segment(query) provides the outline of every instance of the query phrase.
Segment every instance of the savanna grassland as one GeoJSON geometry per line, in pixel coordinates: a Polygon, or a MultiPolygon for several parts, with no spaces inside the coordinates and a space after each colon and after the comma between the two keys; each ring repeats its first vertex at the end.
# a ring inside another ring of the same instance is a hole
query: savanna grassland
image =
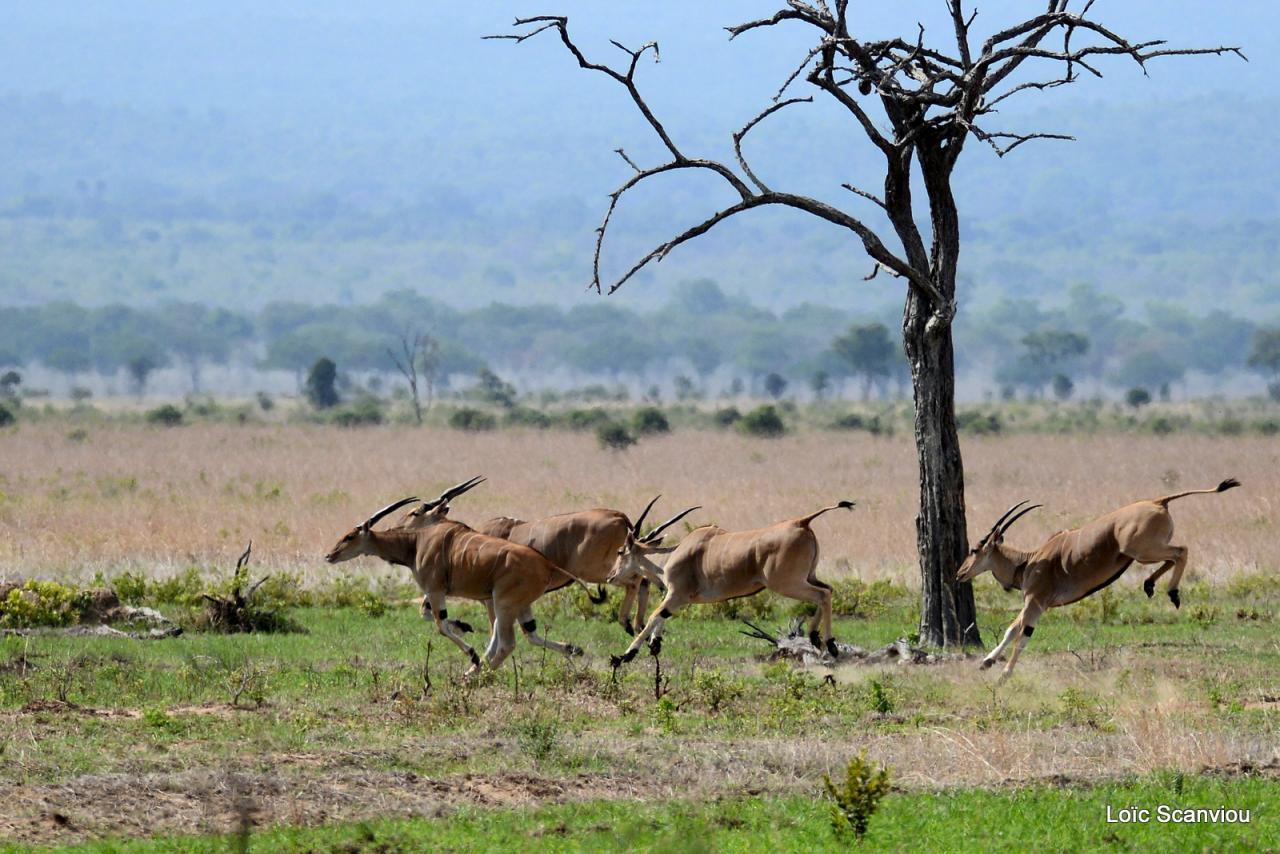
{"type": "MultiPolygon", "coordinates": [[[[181,637],[154,641],[31,634],[0,638],[0,839],[14,846],[83,844],[90,850],[219,850],[245,841],[258,850],[825,850],[849,844],[832,832],[822,781],[860,752],[890,768],[892,786],[864,840],[869,849],[1072,850],[1109,846],[1162,850],[1259,850],[1279,846],[1280,552],[1276,536],[1280,441],[1254,436],[1019,435],[969,438],[964,444],[972,534],[1022,497],[1045,504],[1009,534],[1020,545],[1129,501],[1240,477],[1243,489],[1174,504],[1178,540],[1191,548],[1181,610],[1142,595],[1138,571],[1086,602],[1046,615],[1011,680],[999,687],[971,653],[934,664],[801,669],[767,660],[768,646],[740,635],[740,618],[778,629],[798,611],[771,595],[688,611],[671,620],[660,660],[643,654],[614,679],[607,658],[629,641],[609,613],[567,590],[534,606],[545,634],[586,648],[584,658],[565,660],[520,641],[507,667],[466,684],[464,657],[417,616],[403,570],[363,560],[330,568],[319,557],[340,534],[381,505],[407,494],[431,495],[476,473],[490,480],[455,503],[453,516],[474,523],[498,514],[533,516],[603,504],[634,513],[660,492],[659,518],[701,503],[691,522],[750,528],[851,497],[859,507],[815,522],[823,551],[818,573],[837,585],[835,636],[868,649],[913,633],[915,459],[910,438],[802,431],[772,441],[694,429],[646,439],[626,452],[603,451],[589,434],[511,429],[480,434],[393,426],[350,430],[308,425],[146,427],[107,423],[77,432],[54,420],[0,431],[0,577],[96,584],[129,577],[133,595],[189,627],[181,637]],[[255,541],[250,577],[272,574],[269,590],[294,632],[228,635],[195,630],[196,584],[220,585],[248,539],[255,541]],[[1104,808],[1133,804],[1252,809],[1249,825],[1106,825],[1104,808]]],[[[1020,604],[986,576],[976,584],[983,637],[992,645],[1020,604]]],[[[451,605],[451,612],[481,626],[479,607],[451,605]]]]}

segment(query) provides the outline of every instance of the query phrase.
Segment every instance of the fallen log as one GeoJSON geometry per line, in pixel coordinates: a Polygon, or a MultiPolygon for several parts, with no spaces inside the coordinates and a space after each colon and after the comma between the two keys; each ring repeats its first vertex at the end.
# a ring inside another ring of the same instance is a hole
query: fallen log
{"type": "Polygon", "coordinates": [[[965,653],[938,653],[911,646],[907,638],[903,637],[879,649],[869,650],[839,641],[835,643],[837,653],[834,657],[826,651],[813,646],[804,627],[803,617],[792,620],[785,633],[773,634],[746,620],[742,620],[752,631],[740,631],[746,636],[765,641],[775,647],[768,657],[770,661],[787,660],[804,667],[831,667],[849,664],[869,665],[892,664],[929,664],[969,658],[965,653]]]}

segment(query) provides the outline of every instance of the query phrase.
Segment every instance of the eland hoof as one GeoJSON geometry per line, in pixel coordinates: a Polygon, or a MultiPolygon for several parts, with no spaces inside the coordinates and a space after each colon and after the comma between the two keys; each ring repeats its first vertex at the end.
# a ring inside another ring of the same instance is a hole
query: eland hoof
{"type": "Polygon", "coordinates": [[[986,670],[993,666],[996,660],[992,659],[987,659],[985,658],[981,661],[979,666],[980,670],[986,670]]]}
{"type": "Polygon", "coordinates": [[[1154,581],[1148,578],[1143,584],[1143,590],[1148,598],[1152,598],[1155,591],[1154,581]]]}
{"type": "Polygon", "coordinates": [[[662,638],[660,636],[654,638],[649,644],[649,651],[651,656],[656,656],[660,655],[662,647],[662,638]]]}
{"type": "Polygon", "coordinates": [[[1180,609],[1180,592],[1176,589],[1170,589],[1168,592],[1168,597],[1175,607],[1176,609],[1180,609]]]}

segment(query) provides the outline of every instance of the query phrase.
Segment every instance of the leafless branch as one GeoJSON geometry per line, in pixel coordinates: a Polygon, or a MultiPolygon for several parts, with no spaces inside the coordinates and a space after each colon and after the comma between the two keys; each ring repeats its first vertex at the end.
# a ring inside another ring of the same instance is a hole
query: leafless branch
{"type": "Polygon", "coordinates": [[[637,164],[628,157],[623,148],[618,148],[614,151],[630,166],[638,173],[643,171],[637,164]]]}
{"type": "Polygon", "coordinates": [[[641,95],[634,78],[641,58],[652,51],[656,62],[659,58],[656,42],[635,49],[613,42],[628,58],[624,68],[590,61],[569,36],[567,17],[539,16],[515,19],[516,33],[495,37],[520,42],[552,29],[581,68],[606,74],[621,85],[671,156],[668,162],[642,169],[619,148],[616,153],[636,172],[614,190],[596,235],[591,288],[602,291],[600,264],[605,236],[621,197],[643,180],[670,172],[693,169],[715,173],[733,189],[739,199],[653,249],[630,267],[608,288],[611,294],[648,264],[663,259],[676,247],[704,233],[735,214],[777,204],[804,211],[854,232],[877,266],[906,279],[931,304],[930,328],[946,324],[954,312],[954,300],[935,285],[933,263],[911,213],[910,171],[913,160],[930,169],[936,180],[924,182],[932,204],[955,207],[946,182],[967,136],[971,134],[1003,156],[1031,139],[1072,139],[1064,133],[985,131],[973,122],[1016,93],[1054,88],[1076,81],[1078,67],[1100,77],[1091,59],[1111,55],[1128,56],[1145,70],[1148,60],[1165,56],[1243,54],[1238,47],[1170,48],[1161,40],[1131,41],[1088,17],[1093,0],[1087,0],[1079,12],[1067,12],[1068,0],[1046,0],[1042,12],[991,35],[976,52],[968,39],[977,10],[966,13],[963,0],[948,0],[955,51],[926,45],[923,25],[912,42],[896,38],[862,42],[849,33],[848,0],[784,0],[776,13],[726,28],[731,38],[791,21],[815,29],[817,38],[794,71],[783,81],[772,103],[732,135],[738,170],[714,160],[687,157],[641,95]],[[800,76],[847,109],[870,141],[886,156],[888,171],[884,198],[846,183],[845,189],[873,202],[887,213],[910,262],[896,255],[860,220],[813,198],[774,191],[757,176],[743,153],[742,140],[761,121],[786,106],[813,98],[782,98],[800,76]],[[1030,57],[1062,63],[1063,77],[1019,83],[1000,93],[996,89],[1030,57]],[[882,130],[861,98],[875,97],[888,119],[888,127],[882,130]],[[1060,49],[1044,42],[1055,33],[1062,37],[1060,49]]]}
{"type": "Polygon", "coordinates": [[[1075,137],[1069,135],[1039,132],[1024,134],[1020,134],[1009,132],[986,132],[972,123],[967,123],[969,130],[979,139],[991,146],[998,156],[1002,157],[1024,143],[1036,139],[1050,139],[1070,141],[1074,141],[1075,137]],[[1013,140],[1010,144],[1002,146],[996,141],[1001,139],[1008,139],[1013,140]]]}
{"type": "Polygon", "coordinates": [[[743,172],[761,192],[769,192],[768,188],[755,174],[749,166],[742,152],[741,144],[743,139],[757,124],[770,115],[792,104],[801,103],[811,103],[814,99],[810,96],[793,98],[778,102],[763,110],[750,120],[739,130],[732,135],[736,157],[743,172]]]}
{"type": "Polygon", "coordinates": [[[844,183],[840,185],[845,189],[855,194],[871,201],[883,209],[887,210],[887,206],[883,200],[877,196],[867,191],[861,189],[849,183],[844,183]]]}

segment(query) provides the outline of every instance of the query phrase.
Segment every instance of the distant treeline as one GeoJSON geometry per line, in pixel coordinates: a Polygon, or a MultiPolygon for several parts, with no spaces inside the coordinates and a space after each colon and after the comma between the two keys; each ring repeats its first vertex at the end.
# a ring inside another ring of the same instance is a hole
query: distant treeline
{"type": "MultiPolygon", "coordinates": [[[[115,305],[91,309],[63,302],[0,309],[0,369],[39,365],[70,376],[126,373],[141,391],[154,370],[171,366],[187,371],[192,391],[200,391],[202,368],[230,363],[293,372],[300,378],[321,358],[331,359],[341,371],[393,373],[402,338],[423,334],[434,340],[432,371],[442,382],[488,369],[525,378],[547,375],[649,383],[675,381],[676,389],[728,388],[779,397],[791,394],[885,396],[908,387],[895,316],[856,316],[828,306],[802,305],[777,314],[728,295],[711,280],[680,284],[666,304],[644,313],[596,299],[571,308],[495,304],[464,311],[407,290],[388,294],[368,305],[346,306],[272,303],[254,314],[179,302],[144,308],[115,305]]],[[[1121,392],[1138,386],[1165,395],[1194,373],[1218,379],[1253,369],[1272,381],[1279,370],[1272,336],[1252,321],[1218,310],[1199,317],[1168,303],[1148,303],[1142,318],[1130,316],[1121,302],[1082,285],[1070,288],[1058,306],[1045,307],[1032,300],[1004,299],[980,310],[959,312],[957,331],[958,370],[1004,396],[1069,398],[1083,380],[1121,392]]]]}

